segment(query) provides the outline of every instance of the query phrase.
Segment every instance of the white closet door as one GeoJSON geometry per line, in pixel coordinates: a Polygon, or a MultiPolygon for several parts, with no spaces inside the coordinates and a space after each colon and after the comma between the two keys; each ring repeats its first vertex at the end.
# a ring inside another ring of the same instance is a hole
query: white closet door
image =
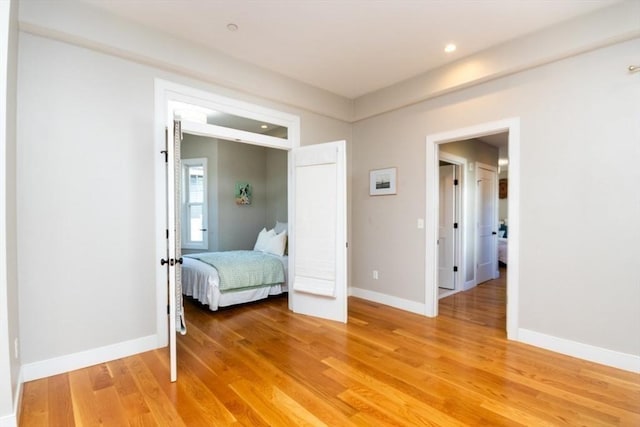
{"type": "Polygon", "coordinates": [[[291,306],[294,312],[343,322],[347,322],[347,267],[346,186],[346,141],[339,141],[298,148],[292,151],[293,165],[293,174],[294,218],[290,244],[290,249],[293,256],[290,274],[290,290],[291,306]]]}
{"type": "Polygon", "coordinates": [[[496,278],[495,277],[497,262],[497,196],[496,192],[497,186],[497,173],[495,171],[479,167],[477,169],[477,223],[476,234],[477,238],[476,269],[476,280],[477,284],[496,278]]]}
{"type": "Polygon", "coordinates": [[[438,287],[452,290],[455,289],[455,277],[454,273],[455,257],[455,236],[454,232],[455,214],[455,188],[454,184],[455,174],[455,165],[444,165],[439,167],[440,174],[439,189],[439,224],[438,247],[438,287]]]}

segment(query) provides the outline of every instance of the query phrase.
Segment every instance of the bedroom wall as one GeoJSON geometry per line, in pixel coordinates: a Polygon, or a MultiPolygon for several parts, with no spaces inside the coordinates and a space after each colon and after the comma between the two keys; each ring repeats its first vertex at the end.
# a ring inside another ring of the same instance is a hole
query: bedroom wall
{"type": "Polygon", "coordinates": [[[159,158],[154,147],[154,78],[161,78],[301,116],[301,145],[339,139],[351,140],[351,126],[347,123],[195,80],[113,56],[54,40],[20,32],[18,95],[18,231],[20,326],[23,359],[27,379],[59,368],[66,370],[112,357],[135,353],[157,346],[156,328],[155,249],[155,160],[159,158]]]}
{"type": "Polygon", "coordinates": [[[16,223],[16,98],[18,36],[17,31],[17,0],[0,2],[0,216],[0,425],[17,425],[16,401],[18,401],[19,379],[21,363],[20,356],[14,354],[14,343],[20,338],[19,329],[19,314],[17,268],[16,254],[17,248],[16,223]]]}
{"type": "Polygon", "coordinates": [[[358,122],[354,125],[352,206],[353,210],[352,285],[418,303],[424,303],[425,275],[424,232],[416,228],[416,219],[425,216],[425,140],[428,135],[513,117],[520,117],[521,187],[509,189],[520,193],[520,228],[519,327],[547,341],[576,344],[582,351],[597,348],[610,355],[620,354],[637,358],[640,354],[640,285],[640,270],[631,268],[640,255],[637,244],[640,239],[640,200],[637,196],[640,169],[636,167],[640,156],[640,87],[638,76],[627,72],[627,65],[637,63],[640,39],[636,38],[470,88],[358,122]],[[398,196],[368,197],[368,170],[388,166],[398,166],[398,196]],[[373,267],[380,271],[379,281],[370,279],[373,267]],[[612,224],[623,224],[623,232],[612,232],[612,224]]]}
{"type": "Polygon", "coordinates": [[[265,221],[268,228],[274,226],[277,221],[284,222],[288,222],[288,205],[287,201],[288,175],[288,157],[286,151],[278,150],[267,150],[266,177],[267,208],[265,221]]]}
{"type": "Polygon", "coordinates": [[[465,282],[471,282],[475,281],[474,257],[475,249],[475,218],[476,196],[476,177],[475,162],[479,162],[497,167],[498,163],[498,148],[477,140],[465,140],[452,142],[440,145],[440,150],[466,159],[467,163],[465,194],[466,215],[464,219],[465,223],[465,240],[466,244],[465,259],[465,282]]]}
{"type": "Polygon", "coordinates": [[[218,188],[219,236],[219,250],[226,251],[226,250],[253,249],[259,231],[266,226],[267,196],[267,179],[266,148],[248,144],[219,140],[218,145],[218,175],[219,183],[218,188]],[[252,199],[250,205],[236,205],[235,200],[235,186],[236,182],[248,182],[252,189],[252,199]]]}
{"type": "MultiPolygon", "coordinates": [[[[237,249],[252,249],[259,231],[264,227],[273,227],[276,220],[287,221],[287,151],[225,141],[194,135],[184,134],[182,146],[182,159],[204,157],[208,159],[209,222],[208,228],[209,238],[209,251],[226,250],[222,247],[237,249]],[[252,176],[251,184],[258,189],[251,206],[237,206],[228,193],[234,188],[236,181],[245,181],[245,176],[252,176]],[[220,143],[226,145],[222,149],[218,148],[220,143]],[[251,232],[259,227],[252,237],[251,232]]],[[[193,250],[183,249],[184,253],[202,252],[202,250],[193,250]]]]}

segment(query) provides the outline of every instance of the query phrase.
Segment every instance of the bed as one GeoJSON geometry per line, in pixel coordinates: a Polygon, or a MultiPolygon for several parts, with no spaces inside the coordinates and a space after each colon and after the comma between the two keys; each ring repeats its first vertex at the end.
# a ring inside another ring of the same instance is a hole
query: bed
{"type": "Polygon", "coordinates": [[[191,297],[208,306],[211,311],[215,311],[219,308],[264,299],[269,296],[281,294],[288,291],[287,281],[288,271],[288,257],[285,253],[286,243],[286,231],[277,234],[274,229],[267,231],[264,227],[258,237],[254,250],[250,250],[215,252],[207,252],[183,255],[182,274],[182,291],[184,295],[191,297]]]}
{"type": "Polygon", "coordinates": [[[507,259],[508,251],[508,234],[507,236],[508,229],[507,225],[503,223],[504,224],[500,224],[498,235],[498,261],[506,265],[508,264],[508,257],[507,259]]]}
{"type": "Polygon", "coordinates": [[[507,238],[498,238],[498,261],[499,261],[504,264],[508,264],[507,260],[508,246],[508,242],[507,238]]]}

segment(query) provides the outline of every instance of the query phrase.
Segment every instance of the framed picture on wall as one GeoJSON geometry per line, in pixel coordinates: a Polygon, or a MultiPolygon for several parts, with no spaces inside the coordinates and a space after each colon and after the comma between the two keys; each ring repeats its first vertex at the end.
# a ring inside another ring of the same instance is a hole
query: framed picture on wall
{"type": "Polygon", "coordinates": [[[396,194],[397,168],[393,168],[379,169],[370,171],[370,195],[374,196],[383,195],[391,195],[396,194]]]}
{"type": "Polygon", "coordinates": [[[250,205],[252,196],[252,189],[250,184],[246,182],[236,182],[235,187],[235,200],[237,205],[250,205]]]}
{"type": "Polygon", "coordinates": [[[501,179],[499,179],[499,199],[503,199],[507,198],[508,194],[508,180],[505,178],[501,179]]]}

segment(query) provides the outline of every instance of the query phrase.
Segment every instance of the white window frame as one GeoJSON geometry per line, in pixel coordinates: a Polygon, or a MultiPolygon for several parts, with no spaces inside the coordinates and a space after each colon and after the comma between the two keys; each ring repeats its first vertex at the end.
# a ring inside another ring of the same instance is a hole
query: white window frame
{"type": "Polygon", "coordinates": [[[182,159],[181,163],[182,169],[182,215],[182,249],[201,249],[208,250],[208,177],[207,158],[192,158],[190,159],[182,159]],[[203,166],[203,203],[193,203],[188,200],[189,194],[188,188],[189,184],[188,175],[188,169],[193,166],[203,166]],[[191,233],[191,224],[189,212],[190,205],[201,205],[202,205],[203,222],[202,227],[205,231],[203,231],[203,240],[199,242],[190,241],[191,233]]]}

